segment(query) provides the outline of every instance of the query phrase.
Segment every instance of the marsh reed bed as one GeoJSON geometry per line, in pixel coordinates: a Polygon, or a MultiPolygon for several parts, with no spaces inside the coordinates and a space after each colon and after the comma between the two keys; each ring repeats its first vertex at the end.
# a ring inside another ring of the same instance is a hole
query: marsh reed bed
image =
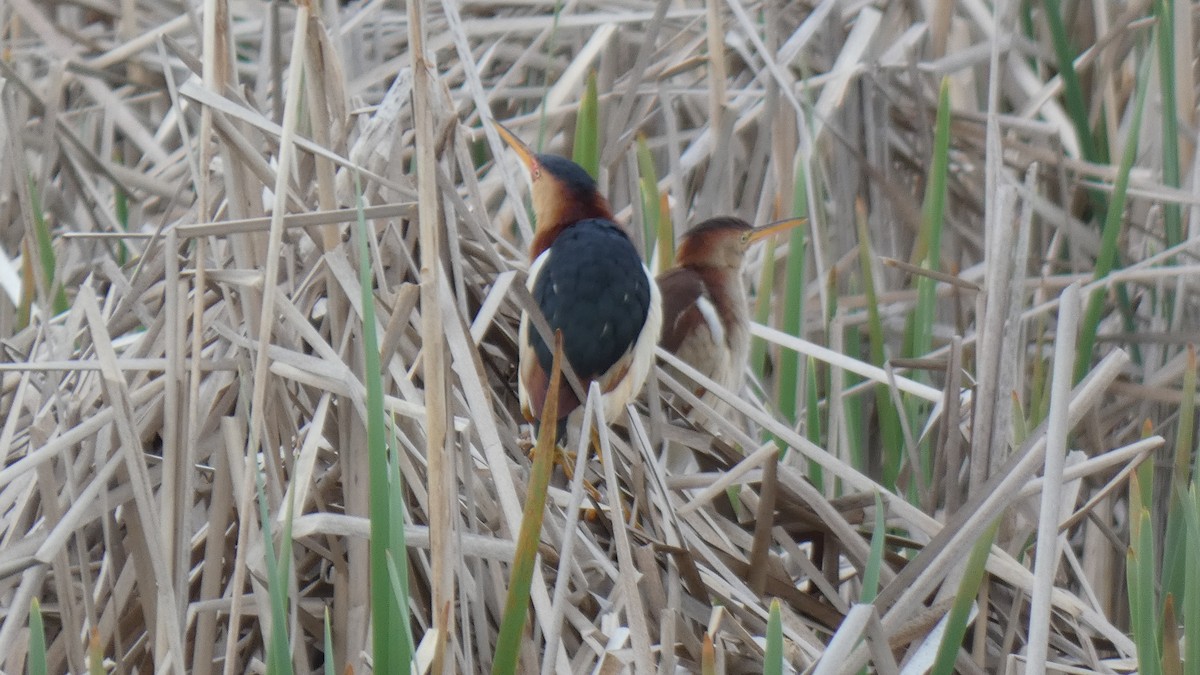
{"type": "Polygon", "coordinates": [[[1198,317],[1195,5],[1180,0],[1001,2],[547,2],[141,2],[12,0],[0,6],[0,420],[0,668],[5,672],[404,672],[410,659],[424,672],[956,672],[1186,673],[1200,663],[1200,577],[1200,515],[1194,433],[1198,317]],[[756,324],[750,387],[723,395],[732,411],[689,425],[679,410],[705,408],[660,367],[622,429],[596,428],[607,461],[578,454],[576,480],[557,476],[529,509],[533,439],[515,404],[516,319],[532,302],[524,287],[531,225],[522,170],[487,122],[499,119],[533,145],[588,165],[656,270],[669,265],[676,235],[707,216],[732,213],[754,223],[807,214],[808,226],[752,252],[748,273],[756,324]],[[527,511],[542,513],[541,529],[519,537],[527,511]]]}

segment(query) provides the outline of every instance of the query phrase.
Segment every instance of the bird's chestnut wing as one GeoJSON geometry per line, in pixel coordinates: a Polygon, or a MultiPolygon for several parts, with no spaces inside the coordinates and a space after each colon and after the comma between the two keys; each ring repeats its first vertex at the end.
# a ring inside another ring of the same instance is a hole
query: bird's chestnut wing
{"type": "Polygon", "coordinates": [[[687,337],[707,321],[698,304],[704,294],[704,284],[699,274],[689,268],[676,268],[658,276],[658,284],[662,299],[663,324],[660,345],[673,353],[677,352],[687,337]]]}

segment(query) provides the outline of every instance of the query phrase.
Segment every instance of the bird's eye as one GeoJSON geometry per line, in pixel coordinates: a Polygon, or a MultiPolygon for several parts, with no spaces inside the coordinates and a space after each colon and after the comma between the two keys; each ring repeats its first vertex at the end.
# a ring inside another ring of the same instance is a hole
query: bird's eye
{"type": "Polygon", "coordinates": [[[741,235],[740,239],[743,244],[745,244],[749,243],[750,239],[750,235],[749,233],[745,233],[741,235]]]}
{"type": "Polygon", "coordinates": [[[539,179],[541,174],[541,170],[540,166],[534,165],[531,169],[530,173],[533,180],[539,179]]]}

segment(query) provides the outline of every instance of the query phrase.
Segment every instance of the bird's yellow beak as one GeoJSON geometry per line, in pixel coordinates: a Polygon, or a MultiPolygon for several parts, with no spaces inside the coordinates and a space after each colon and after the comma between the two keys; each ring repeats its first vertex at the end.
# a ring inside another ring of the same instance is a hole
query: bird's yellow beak
{"type": "Polygon", "coordinates": [[[807,217],[782,220],[755,228],[751,231],[748,242],[753,243],[771,236],[777,233],[783,232],[808,222],[807,217]]]}
{"type": "Polygon", "coordinates": [[[518,155],[530,173],[536,175],[539,163],[534,152],[511,131],[497,121],[491,119],[491,124],[495,127],[499,134],[518,155]]]}

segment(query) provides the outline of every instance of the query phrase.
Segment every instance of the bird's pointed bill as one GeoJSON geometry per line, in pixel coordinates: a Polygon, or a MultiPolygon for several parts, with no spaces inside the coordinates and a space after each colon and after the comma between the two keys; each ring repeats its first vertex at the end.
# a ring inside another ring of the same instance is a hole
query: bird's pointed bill
{"type": "Polygon", "coordinates": [[[528,170],[533,171],[538,165],[538,161],[535,154],[532,149],[528,146],[506,127],[497,121],[493,120],[491,122],[501,136],[516,152],[528,170]]]}
{"type": "Polygon", "coordinates": [[[758,227],[751,230],[749,241],[753,243],[771,236],[775,234],[789,230],[797,226],[805,224],[809,220],[805,217],[779,221],[758,227]]]}

